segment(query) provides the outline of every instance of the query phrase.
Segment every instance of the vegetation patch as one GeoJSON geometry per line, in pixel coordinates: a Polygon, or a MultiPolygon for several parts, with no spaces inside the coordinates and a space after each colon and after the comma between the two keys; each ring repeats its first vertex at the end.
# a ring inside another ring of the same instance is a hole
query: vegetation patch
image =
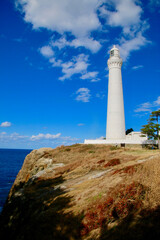
{"type": "Polygon", "coordinates": [[[130,166],[128,166],[122,169],[118,169],[113,172],[112,175],[119,173],[125,173],[130,175],[134,175],[132,174],[136,173],[138,166],[138,164],[130,166]]]}
{"type": "Polygon", "coordinates": [[[95,151],[91,150],[90,149],[89,153],[95,153],[95,151]]]}
{"type": "Polygon", "coordinates": [[[109,160],[107,164],[104,165],[105,168],[110,166],[114,166],[120,164],[120,160],[117,158],[109,160]]]}
{"type": "Polygon", "coordinates": [[[95,230],[93,229],[101,228],[106,224],[113,222],[117,220],[121,220],[128,216],[130,214],[136,213],[141,209],[143,204],[142,201],[144,199],[145,193],[145,187],[139,183],[137,182],[132,182],[131,184],[127,185],[122,184],[116,187],[118,188],[114,191],[109,193],[107,198],[100,202],[96,201],[93,205],[86,210],[82,224],[81,236],[87,235],[90,231],[95,230]]]}
{"type": "Polygon", "coordinates": [[[72,150],[70,148],[66,148],[66,149],[64,150],[68,152],[72,150]]]}
{"type": "Polygon", "coordinates": [[[103,160],[100,160],[96,163],[101,164],[105,162],[105,159],[101,159],[103,160]]]}
{"type": "Polygon", "coordinates": [[[95,146],[92,144],[86,144],[88,145],[84,145],[80,148],[79,152],[82,153],[87,151],[91,151],[95,150],[95,146]]]}
{"type": "Polygon", "coordinates": [[[117,146],[111,146],[110,149],[112,152],[114,150],[118,150],[120,148],[117,146]]]}

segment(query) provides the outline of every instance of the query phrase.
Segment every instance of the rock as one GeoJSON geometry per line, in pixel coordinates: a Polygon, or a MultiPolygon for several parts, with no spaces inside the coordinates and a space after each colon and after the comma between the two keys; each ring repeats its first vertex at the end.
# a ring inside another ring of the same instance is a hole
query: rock
{"type": "Polygon", "coordinates": [[[109,169],[105,171],[102,171],[96,174],[91,176],[87,179],[90,179],[88,180],[98,178],[102,176],[111,171],[113,170],[111,169],[109,169]]]}

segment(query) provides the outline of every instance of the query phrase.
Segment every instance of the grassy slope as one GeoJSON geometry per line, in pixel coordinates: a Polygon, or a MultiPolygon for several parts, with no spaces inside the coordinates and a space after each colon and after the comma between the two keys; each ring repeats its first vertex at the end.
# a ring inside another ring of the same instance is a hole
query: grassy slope
{"type": "Polygon", "coordinates": [[[159,150],[149,150],[134,148],[116,149],[113,147],[101,145],[76,145],[66,147],[62,146],[55,149],[37,150],[28,155],[11,191],[7,202],[2,213],[1,234],[5,234],[6,239],[69,239],[153,239],[157,239],[160,235],[159,229],[160,219],[160,154],[159,150]],[[57,167],[55,164],[64,164],[64,166],[57,167]]]}

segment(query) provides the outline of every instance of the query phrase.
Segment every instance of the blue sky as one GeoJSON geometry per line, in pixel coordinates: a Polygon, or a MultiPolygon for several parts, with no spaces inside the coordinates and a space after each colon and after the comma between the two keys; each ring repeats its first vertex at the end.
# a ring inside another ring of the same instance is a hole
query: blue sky
{"type": "Polygon", "coordinates": [[[0,79],[1,83],[0,106],[0,148],[26,148],[55,147],[59,145],[65,145],[82,142],[86,139],[105,136],[106,126],[108,75],[107,60],[109,56],[109,51],[114,43],[119,49],[123,59],[122,74],[125,110],[126,129],[131,128],[138,132],[148,118],[151,111],[159,109],[160,105],[160,33],[159,29],[160,17],[160,0],[80,0],[0,0],[0,79]]]}

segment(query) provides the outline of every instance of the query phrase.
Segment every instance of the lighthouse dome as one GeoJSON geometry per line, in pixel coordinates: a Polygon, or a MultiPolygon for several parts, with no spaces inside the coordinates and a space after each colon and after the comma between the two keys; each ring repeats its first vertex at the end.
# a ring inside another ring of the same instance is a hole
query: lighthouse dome
{"type": "Polygon", "coordinates": [[[110,51],[110,57],[120,57],[119,49],[115,47],[117,46],[114,45],[112,49],[110,51]]]}

